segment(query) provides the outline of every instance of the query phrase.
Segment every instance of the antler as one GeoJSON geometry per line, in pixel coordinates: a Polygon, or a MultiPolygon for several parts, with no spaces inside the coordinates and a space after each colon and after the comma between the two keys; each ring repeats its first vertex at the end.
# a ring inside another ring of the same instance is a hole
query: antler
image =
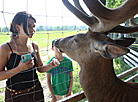
{"type": "Polygon", "coordinates": [[[85,15],[89,16],[83,9],[80,4],[79,1],[80,0],[73,0],[76,7],[80,9],[85,15]]]}
{"type": "MultiPolygon", "coordinates": [[[[122,5],[117,8],[113,9],[110,9],[104,6],[103,3],[105,3],[105,0],[102,0],[102,2],[99,0],[83,0],[86,5],[91,12],[91,13],[95,16],[91,17],[85,12],[84,11],[80,5],[78,0],[74,0],[76,7],[75,7],[67,0],[62,0],[65,6],[75,15],[82,21],[89,26],[92,32],[105,32],[111,30],[109,31],[117,30],[119,28],[120,30],[120,27],[123,28],[122,26],[116,26],[126,21],[131,18],[136,14],[137,14],[138,10],[138,0],[129,0],[125,1],[122,5]]],[[[132,27],[128,28],[131,29],[135,29],[132,27]]]]}
{"type": "Polygon", "coordinates": [[[129,18],[130,26],[123,26],[119,25],[108,31],[107,33],[133,33],[138,31],[138,25],[135,21],[133,16],[130,20],[129,18]]]}

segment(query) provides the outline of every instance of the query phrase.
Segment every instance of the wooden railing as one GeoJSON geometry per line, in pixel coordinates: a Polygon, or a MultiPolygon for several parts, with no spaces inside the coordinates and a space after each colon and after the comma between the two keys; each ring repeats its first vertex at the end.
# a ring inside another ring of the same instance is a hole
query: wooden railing
{"type": "Polygon", "coordinates": [[[56,102],[77,102],[85,98],[86,98],[84,94],[84,91],[83,91],[76,93],[70,96],[56,102]]]}
{"type": "MultiPolygon", "coordinates": [[[[86,98],[83,91],[82,91],[80,92],[79,92],[70,96],[59,101],[57,102],[77,102],[85,98],[86,98]]],[[[117,75],[118,78],[122,79],[138,71],[138,67],[133,67],[135,68],[132,68],[122,73],[117,75]]],[[[135,75],[123,81],[126,82],[134,82],[137,78],[138,80],[138,74],[135,74],[135,75]]]]}
{"type": "MultiPolygon", "coordinates": [[[[132,68],[124,72],[122,72],[122,73],[117,75],[117,78],[118,76],[121,80],[122,79],[138,71],[138,67],[133,67],[135,68],[132,68]]],[[[126,82],[134,82],[137,78],[138,80],[138,73],[125,80],[123,81],[126,82]]]]}
{"type": "Polygon", "coordinates": [[[134,67],[138,66],[138,48],[134,47],[130,47],[130,53],[128,53],[128,54],[123,56],[124,62],[126,62],[130,67],[134,67]]]}

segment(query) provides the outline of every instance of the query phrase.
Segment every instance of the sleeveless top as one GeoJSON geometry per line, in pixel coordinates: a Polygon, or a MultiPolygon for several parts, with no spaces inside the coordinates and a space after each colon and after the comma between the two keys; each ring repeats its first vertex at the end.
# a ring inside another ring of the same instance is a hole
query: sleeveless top
{"type": "MultiPolygon", "coordinates": [[[[38,75],[37,75],[35,67],[36,67],[37,63],[37,56],[35,51],[32,52],[31,54],[33,58],[34,56],[34,66],[30,69],[23,71],[8,79],[6,82],[7,87],[9,87],[9,88],[17,91],[19,90],[23,90],[33,87],[38,81],[38,75]]],[[[7,63],[6,65],[7,69],[8,70],[12,69],[18,66],[19,63],[21,59],[21,55],[19,55],[13,52],[11,46],[10,47],[9,43],[7,43],[10,48],[11,52],[12,52],[10,56],[10,58],[7,63]]],[[[34,46],[32,42],[33,50],[34,48],[34,46]]]]}

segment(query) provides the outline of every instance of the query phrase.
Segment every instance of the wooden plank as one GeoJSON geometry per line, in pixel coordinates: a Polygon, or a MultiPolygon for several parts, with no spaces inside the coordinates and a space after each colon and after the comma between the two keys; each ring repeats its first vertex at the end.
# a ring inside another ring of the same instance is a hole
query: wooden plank
{"type": "Polygon", "coordinates": [[[138,52],[135,51],[130,48],[130,52],[138,56],[138,52]]]}
{"type": "Polygon", "coordinates": [[[129,66],[134,67],[138,66],[138,62],[137,61],[138,60],[138,52],[130,48],[129,48],[130,49],[130,53],[127,54],[128,54],[123,56],[124,57],[124,60],[129,66]],[[130,63],[130,62],[132,62],[130,63]],[[131,64],[132,63],[132,64],[131,64]]]}
{"type": "Polygon", "coordinates": [[[129,66],[133,68],[134,66],[135,68],[135,65],[129,61],[129,60],[124,57],[124,62],[126,62],[129,66]]]}
{"type": "Polygon", "coordinates": [[[124,82],[134,82],[131,80],[136,80],[138,77],[138,73],[133,76],[125,80],[124,82]]]}
{"type": "Polygon", "coordinates": [[[135,68],[132,68],[124,72],[122,72],[122,73],[117,75],[118,78],[122,79],[128,76],[129,75],[133,74],[134,72],[138,71],[138,67],[133,67],[135,68]]]}
{"type": "MultiPolygon", "coordinates": [[[[137,66],[138,66],[138,64],[135,59],[136,59],[133,55],[130,54],[122,56],[130,62],[133,63],[134,67],[137,66]]],[[[130,63],[129,64],[130,66],[130,63]]]]}
{"type": "Polygon", "coordinates": [[[56,102],[77,102],[85,98],[86,98],[84,94],[84,91],[82,91],[77,93],[76,93],[70,96],[65,98],[58,101],[56,102]]]}

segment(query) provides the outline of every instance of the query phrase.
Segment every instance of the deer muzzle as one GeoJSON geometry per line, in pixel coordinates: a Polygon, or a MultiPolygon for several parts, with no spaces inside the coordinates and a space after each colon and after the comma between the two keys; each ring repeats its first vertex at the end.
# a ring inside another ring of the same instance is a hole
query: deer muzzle
{"type": "Polygon", "coordinates": [[[59,50],[62,54],[63,52],[60,48],[59,43],[61,39],[58,39],[55,43],[55,45],[59,50]]]}

